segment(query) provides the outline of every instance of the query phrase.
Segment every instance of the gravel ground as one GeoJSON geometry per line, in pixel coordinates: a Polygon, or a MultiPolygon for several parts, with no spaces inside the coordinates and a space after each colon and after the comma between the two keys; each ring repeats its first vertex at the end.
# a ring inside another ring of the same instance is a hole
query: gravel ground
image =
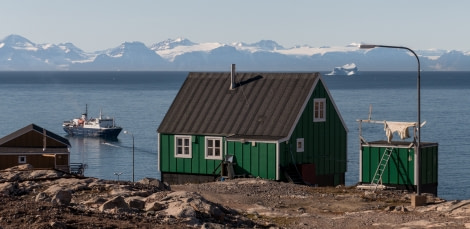
{"type": "Polygon", "coordinates": [[[157,189],[151,186],[127,182],[102,181],[102,186],[98,185],[91,188],[74,191],[71,205],[64,206],[42,201],[35,201],[39,192],[46,189],[50,181],[40,180],[17,181],[15,192],[10,194],[0,193],[0,228],[431,228],[465,228],[470,225],[470,210],[466,210],[465,206],[470,206],[470,201],[447,201],[428,195],[426,206],[414,208],[410,206],[410,194],[398,191],[372,191],[359,190],[354,187],[312,187],[252,178],[244,178],[217,182],[198,184],[174,185],[168,190],[157,189]],[[173,193],[191,193],[190,199],[200,199],[210,203],[210,209],[220,209],[219,218],[215,218],[202,211],[198,211],[196,218],[191,219],[174,217],[170,217],[162,211],[115,211],[101,212],[83,207],[83,202],[91,198],[115,192],[111,187],[125,187],[131,187],[130,192],[146,192],[153,193],[153,198],[165,200],[173,193]]]}
{"type": "Polygon", "coordinates": [[[470,222],[469,214],[465,211],[460,214],[451,214],[447,212],[439,211],[434,206],[447,202],[431,195],[427,196],[427,205],[423,207],[411,207],[410,200],[412,194],[400,191],[393,191],[387,190],[375,192],[355,189],[357,187],[313,187],[255,179],[241,179],[232,181],[200,184],[192,184],[172,186],[172,190],[183,190],[196,192],[208,200],[228,208],[233,209],[253,220],[256,224],[268,227],[292,228],[420,228],[438,227],[453,228],[465,228],[467,222],[470,222]]]}

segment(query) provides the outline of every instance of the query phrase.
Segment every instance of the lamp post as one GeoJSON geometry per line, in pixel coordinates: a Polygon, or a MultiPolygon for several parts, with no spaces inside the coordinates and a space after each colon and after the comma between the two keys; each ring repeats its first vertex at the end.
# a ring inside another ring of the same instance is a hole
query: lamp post
{"type": "Polygon", "coordinates": [[[134,182],[134,154],[135,156],[134,151],[134,135],[128,131],[124,131],[124,134],[130,134],[132,137],[132,182],[134,182]]]}
{"type": "Polygon", "coordinates": [[[118,183],[119,181],[119,176],[122,175],[122,172],[114,172],[114,175],[118,176],[117,177],[118,183]]]}
{"type": "Polygon", "coordinates": [[[420,129],[421,127],[420,100],[420,61],[417,54],[411,49],[406,47],[400,46],[377,45],[364,44],[362,44],[358,47],[361,49],[385,48],[402,49],[404,49],[409,51],[416,57],[418,65],[417,84],[417,125],[418,130],[417,143],[415,151],[417,155],[416,157],[417,167],[418,167],[416,172],[417,188],[417,195],[421,195],[421,191],[420,189],[421,183],[421,179],[420,174],[421,176],[420,154],[420,139],[421,133],[420,129]]]}

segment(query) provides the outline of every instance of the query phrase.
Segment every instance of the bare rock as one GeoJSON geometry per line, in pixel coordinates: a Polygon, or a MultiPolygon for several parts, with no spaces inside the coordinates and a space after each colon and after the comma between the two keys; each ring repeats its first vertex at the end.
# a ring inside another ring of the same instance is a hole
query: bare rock
{"type": "Polygon", "coordinates": [[[168,193],[165,199],[168,200],[187,199],[190,198],[193,196],[190,192],[184,191],[173,191],[175,192],[168,193]]]}
{"type": "Polygon", "coordinates": [[[144,209],[145,205],[146,206],[145,202],[142,197],[137,196],[133,196],[133,197],[126,198],[125,201],[131,209],[132,208],[140,210],[144,209]]]}
{"type": "Polygon", "coordinates": [[[34,170],[29,174],[29,178],[35,178],[33,179],[42,178],[53,178],[60,177],[62,172],[59,172],[55,170],[34,170]]]}
{"type": "Polygon", "coordinates": [[[176,218],[192,218],[196,217],[196,212],[194,208],[190,206],[183,202],[179,201],[177,202],[175,202],[169,203],[167,210],[166,208],[166,213],[176,218]]]}
{"type": "Polygon", "coordinates": [[[12,182],[16,181],[20,181],[21,179],[21,173],[17,172],[9,172],[5,174],[5,180],[12,182]]]}
{"type": "Polygon", "coordinates": [[[28,193],[33,191],[37,188],[40,188],[41,185],[39,183],[32,181],[25,181],[21,183],[19,183],[19,189],[23,190],[23,191],[28,193]]]}
{"type": "Polygon", "coordinates": [[[5,183],[1,183],[0,186],[0,194],[9,195],[13,193],[14,191],[14,186],[11,182],[7,182],[5,183]]]}
{"type": "Polygon", "coordinates": [[[45,192],[41,192],[37,194],[35,198],[36,203],[37,202],[42,201],[49,201],[50,199],[48,195],[45,192]]]}
{"type": "Polygon", "coordinates": [[[123,210],[129,210],[129,207],[125,200],[122,196],[118,196],[106,202],[99,207],[99,211],[104,212],[108,210],[115,209],[115,207],[118,211],[123,210]]]}
{"type": "Polygon", "coordinates": [[[222,229],[227,228],[223,225],[212,223],[203,223],[205,224],[201,225],[201,229],[222,229]]]}
{"type": "Polygon", "coordinates": [[[6,171],[19,171],[30,170],[34,168],[32,165],[28,164],[23,164],[21,165],[16,166],[3,170],[6,171]]]}
{"type": "Polygon", "coordinates": [[[137,182],[142,184],[154,186],[161,190],[168,190],[169,188],[169,186],[157,179],[153,178],[144,178],[141,180],[137,182]]]}
{"type": "Polygon", "coordinates": [[[63,187],[62,187],[58,184],[54,184],[50,186],[49,186],[44,192],[51,196],[60,191],[64,189],[63,187]]]}
{"type": "Polygon", "coordinates": [[[127,197],[132,195],[131,187],[128,185],[117,185],[119,186],[114,186],[110,187],[110,191],[109,194],[113,196],[120,196],[127,197]]]}
{"type": "Polygon", "coordinates": [[[146,203],[145,206],[145,211],[159,211],[164,209],[165,208],[165,204],[158,202],[152,202],[150,203],[146,203]]]}
{"type": "Polygon", "coordinates": [[[103,204],[107,202],[108,201],[104,198],[100,196],[98,196],[83,202],[81,203],[83,204],[90,207],[97,208],[101,206],[103,204]]]}
{"type": "Polygon", "coordinates": [[[171,199],[171,197],[167,197],[165,192],[156,192],[150,195],[145,198],[146,200],[146,202],[165,201],[163,200],[168,199],[166,200],[171,199]]]}
{"type": "Polygon", "coordinates": [[[167,214],[172,216],[176,218],[185,219],[194,218],[198,215],[205,215],[214,218],[218,220],[223,220],[225,216],[224,212],[220,208],[214,204],[208,201],[198,194],[193,192],[177,191],[168,194],[166,198],[162,199],[168,204],[168,208],[165,210],[167,214]]]}
{"type": "Polygon", "coordinates": [[[69,205],[72,199],[72,195],[71,191],[65,190],[61,190],[57,192],[52,196],[51,202],[55,204],[62,205],[66,206],[69,205]]]}
{"type": "Polygon", "coordinates": [[[188,203],[197,211],[209,215],[214,218],[220,221],[224,220],[225,215],[221,209],[217,206],[211,203],[199,196],[194,198],[188,203]]]}
{"type": "Polygon", "coordinates": [[[78,191],[90,189],[89,186],[89,184],[93,182],[93,179],[87,179],[65,178],[61,178],[63,179],[58,179],[56,182],[57,186],[61,187],[65,187],[69,190],[74,191],[78,191]]]}
{"type": "Polygon", "coordinates": [[[67,225],[65,223],[61,222],[51,222],[50,224],[51,228],[58,229],[66,229],[67,227],[67,225]]]}

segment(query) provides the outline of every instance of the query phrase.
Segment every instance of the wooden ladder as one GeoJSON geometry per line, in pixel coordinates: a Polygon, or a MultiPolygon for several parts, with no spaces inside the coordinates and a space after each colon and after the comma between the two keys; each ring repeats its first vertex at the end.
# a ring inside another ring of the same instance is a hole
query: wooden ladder
{"type": "Polygon", "coordinates": [[[375,185],[375,188],[376,190],[380,182],[381,185],[382,183],[382,176],[384,171],[388,164],[388,162],[390,158],[393,151],[393,148],[390,147],[385,149],[381,159],[378,165],[375,173],[373,178],[371,182],[371,185],[375,185]]]}

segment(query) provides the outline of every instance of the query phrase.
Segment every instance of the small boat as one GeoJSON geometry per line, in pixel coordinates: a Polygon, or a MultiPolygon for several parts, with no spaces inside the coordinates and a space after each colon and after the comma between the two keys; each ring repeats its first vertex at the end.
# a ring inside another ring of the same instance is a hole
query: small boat
{"type": "Polygon", "coordinates": [[[122,127],[116,126],[115,123],[114,118],[108,118],[110,117],[103,118],[100,109],[100,114],[98,118],[92,118],[88,119],[88,111],[86,105],[86,110],[80,118],[76,118],[70,121],[64,121],[62,126],[65,132],[72,136],[95,137],[113,138],[117,138],[117,137],[122,130],[122,127]]]}

